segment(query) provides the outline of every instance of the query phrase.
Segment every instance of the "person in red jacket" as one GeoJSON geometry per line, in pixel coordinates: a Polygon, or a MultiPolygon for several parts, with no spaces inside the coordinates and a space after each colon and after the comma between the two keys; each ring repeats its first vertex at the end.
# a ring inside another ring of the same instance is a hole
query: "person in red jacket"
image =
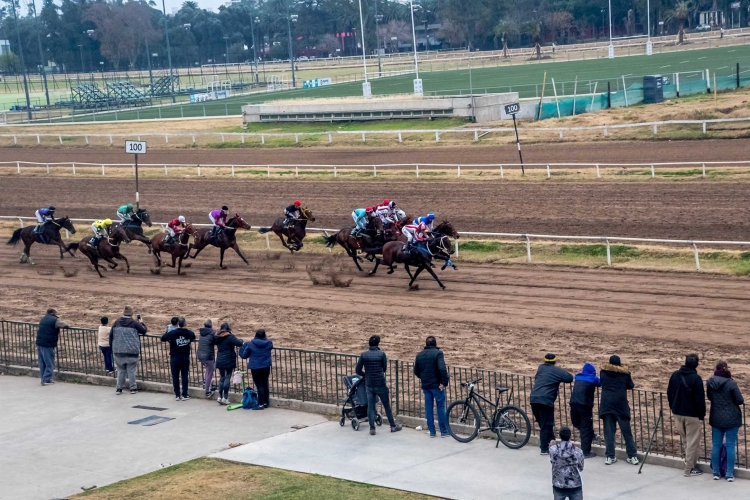
{"type": "Polygon", "coordinates": [[[186,225],[186,219],[182,216],[177,217],[179,218],[174,219],[168,223],[167,228],[168,235],[165,241],[165,243],[169,244],[174,243],[177,241],[176,237],[183,231],[186,225]]]}

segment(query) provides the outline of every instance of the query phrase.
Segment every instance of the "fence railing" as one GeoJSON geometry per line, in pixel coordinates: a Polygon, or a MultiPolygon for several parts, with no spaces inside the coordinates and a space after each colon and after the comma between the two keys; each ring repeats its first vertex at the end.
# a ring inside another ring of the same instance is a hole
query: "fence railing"
{"type": "MultiPolygon", "coordinates": [[[[606,245],[606,266],[612,266],[611,245],[614,242],[645,244],[687,245],[693,249],[696,269],[701,270],[700,257],[698,245],[713,248],[720,246],[732,246],[737,247],[750,246],[750,241],[693,240],[686,240],[605,236],[548,235],[521,233],[507,233],[459,231],[458,235],[497,238],[509,238],[526,240],[526,262],[532,262],[532,240],[545,241],[565,240],[570,241],[588,241],[606,245]]],[[[18,220],[22,229],[24,226],[24,220],[36,222],[36,218],[23,216],[0,216],[0,220],[18,220]]],[[[316,232],[325,234],[337,232],[341,229],[307,227],[306,231],[314,233],[316,232]]],[[[455,257],[457,260],[460,254],[459,239],[454,239],[455,257]]],[[[79,222],[92,223],[98,219],[84,219],[72,218],[71,222],[79,222]]],[[[268,231],[265,235],[267,250],[271,250],[269,234],[268,231]]],[[[168,223],[161,222],[153,222],[164,231],[168,223]]],[[[211,224],[196,223],[192,226],[201,227],[211,227],[211,224]]],[[[251,226],[251,229],[259,229],[265,226],[251,226]]],[[[70,238],[69,232],[65,230],[66,239],[70,238]]]]}
{"type": "MultiPolygon", "coordinates": [[[[356,355],[276,347],[272,352],[271,395],[275,397],[336,405],[340,405],[346,392],[341,377],[354,374],[357,359],[356,355]]],[[[652,450],[657,453],[673,457],[682,457],[681,443],[664,393],[644,390],[630,390],[629,395],[632,431],[639,451],[645,451],[652,433],[657,431],[652,450]],[[655,427],[660,413],[664,413],[664,419],[658,428],[655,427]]],[[[465,397],[459,383],[477,378],[483,378],[478,390],[491,398],[495,386],[509,387],[510,403],[520,407],[531,417],[529,398],[535,377],[498,371],[473,368],[449,367],[450,382],[446,390],[446,398],[448,402],[465,397]]],[[[97,330],[69,327],[61,332],[55,358],[57,371],[107,376],[97,344],[97,330]]],[[[413,374],[413,362],[391,359],[386,375],[393,407],[397,415],[422,418],[424,414],[423,394],[419,381],[413,374]]],[[[0,365],[38,368],[36,341],[37,324],[0,320],[0,365]]],[[[168,347],[158,336],[147,335],[141,337],[141,351],[137,377],[145,382],[171,383],[168,347]]],[[[563,383],[555,408],[556,426],[566,425],[572,427],[568,404],[571,386],[563,383]]],[[[743,423],[737,441],[737,468],[747,468],[749,462],[746,408],[742,405],[743,423]]],[[[203,387],[203,371],[192,349],[189,382],[191,387],[203,387]]],[[[711,435],[707,417],[703,424],[704,429],[700,457],[705,461],[711,458],[711,435]]],[[[603,434],[602,422],[595,417],[596,434],[603,434]]],[[[597,392],[594,414],[598,412],[599,396],[597,392]]],[[[244,361],[238,358],[238,369],[243,369],[244,361]]],[[[532,435],[538,435],[537,427],[532,425],[532,435]]],[[[251,384],[246,372],[244,384],[251,384]]]]}

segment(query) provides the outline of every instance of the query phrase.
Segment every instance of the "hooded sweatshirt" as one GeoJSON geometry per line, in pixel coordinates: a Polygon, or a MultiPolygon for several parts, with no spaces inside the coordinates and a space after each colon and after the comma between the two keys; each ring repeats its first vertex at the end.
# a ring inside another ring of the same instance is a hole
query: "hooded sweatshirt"
{"type": "Polygon", "coordinates": [[[724,429],[739,427],[742,425],[742,412],[740,406],[744,404],[744,399],[736,382],[731,378],[715,375],[708,380],[706,384],[707,388],[707,396],[711,404],[709,420],[709,424],[713,427],[724,429]]]}
{"type": "Polygon", "coordinates": [[[600,379],[596,375],[596,370],[593,364],[589,363],[585,363],[583,367],[582,372],[576,375],[574,384],[570,399],[570,405],[576,405],[593,408],[594,404],[596,386],[598,388],[601,384],[600,379]]]}
{"type": "Polygon", "coordinates": [[[670,408],[673,414],[688,417],[696,417],[703,421],[706,413],[705,393],[702,379],[695,368],[683,365],[679,370],[673,372],[668,385],[667,394],[670,408]]]}
{"type": "Polygon", "coordinates": [[[215,336],[213,341],[217,348],[216,363],[215,365],[217,369],[233,370],[237,365],[235,348],[243,345],[242,341],[235,337],[231,332],[226,331],[222,331],[215,336]]]}
{"type": "Polygon", "coordinates": [[[552,480],[554,488],[565,489],[576,489],[582,487],[582,479],[580,473],[584,467],[584,458],[582,450],[574,446],[573,442],[567,441],[562,441],[558,444],[554,445],[549,448],[549,455],[552,466],[552,480]]]}
{"type": "Polygon", "coordinates": [[[610,415],[614,415],[624,419],[630,419],[630,409],[628,399],[628,390],[634,389],[634,384],[628,367],[624,365],[615,365],[608,363],[604,363],[600,372],[601,386],[601,398],[599,408],[599,416],[610,415]]]}
{"type": "Polygon", "coordinates": [[[130,316],[122,316],[115,321],[110,332],[110,344],[114,355],[124,357],[138,357],[140,352],[140,342],[139,335],[144,335],[148,332],[145,324],[135,320],[130,316]]]}
{"type": "Polygon", "coordinates": [[[257,337],[249,342],[244,343],[240,351],[240,356],[244,359],[248,359],[248,364],[247,366],[249,370],[268,368],[272,365],[272,359],[271,352],[273,348],[273,344],[271,340],[258,338],[257,337]]]}
{"type": "Polygon", "coordinates": [[[215,360],[214,337],[216,333],[212,328],[202,327],[199,331],[199,340],[197,352],[197,359],[202,362],[212,362],[215,360]]]}
{"type": "Polygon", "coordinates": [[[163,342],[169,342],[170,346],[170,357],[172,358],[184,360],[189,360],[191,349],[191,342],[196,339],[194,332],[182,327],[178,327],[162,335],[161,340],[163,342]]]}

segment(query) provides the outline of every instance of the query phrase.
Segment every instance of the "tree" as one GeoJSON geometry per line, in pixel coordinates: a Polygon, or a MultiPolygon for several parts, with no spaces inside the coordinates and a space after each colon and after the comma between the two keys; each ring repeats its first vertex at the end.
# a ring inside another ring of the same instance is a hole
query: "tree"
{"type": "Polygon", "coordinates": [[[521,31],[528,36],[534,45],[536,53],[536,58],[541,60],[541,41],[542,43],[541,27],[540,23],[532,21],[523,24],[521,31]]]}
{"type": "Polygon", "coordinates": [[[684,44],[684,29],[685,23],[689,16],[691,11],[691,5],[690,1],[678,1],[673,9],[667,11],[666,16],[667,20],[675,20],[678,24],[677,44],[684,44]]]}
{"type": "Polygon", "coordinates": [[[403,21],[393,20],[385,24],[379,26],[379,35],[391,48],[391,52],[395,52],[398,51],[398,42],[402,43],[411,40],[411,28],[410,24],[403,21]]]}
{"type": "Polygon", "coordinates": [[[496,43],[499,38],[502,43],[503,53],[503,57],[508,57],[508,36],[517,36],[519,31],[517,23],[511,19],[502,19],[496,26],[494,30],[496,43]]]}

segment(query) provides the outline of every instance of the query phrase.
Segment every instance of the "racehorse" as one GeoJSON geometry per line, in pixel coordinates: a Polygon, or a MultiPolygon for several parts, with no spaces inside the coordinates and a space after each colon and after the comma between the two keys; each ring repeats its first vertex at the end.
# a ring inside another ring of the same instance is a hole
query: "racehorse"
{"type": "Polygon", "coordinates": [[[345,227],[335,234],[330,236],[324,237],[328,248],[331,248],[337,244],[341,246],[353,260],[359,271],[364,271],[359,264],[363,259],[357,255],[357,251],[359,250],[366,254],[366,258],[371,261],[375,259],[376,254],[382,253],[383,246],[385,242],[397,240],[402,237],[401,230],[408,222],[409,218],[404,218],[393,224],[388,224],[386,227],[379,218],[374,218],[371,225],[372,229],[369,228],[363,229],[357,237],[352,236],[352,231],[355,227],[345,227]]]}
{"type": "Polygon", "coordinates": [[[36,227],[30,226],[15,230],[7,244],[14,247],[21,239],[24,244],[24,250],[20,257],[20,263],[28,262],[33,265],[34,262],[30,255],[30,247],[36,242],[47,245],[57,245],[60,249],[60,258],[63,259],[65,251],[75,258],[74,246],[65,244],[60,235],[61,229],[65,229],[74,235],[76,231],[68,216],[57,219],[50,219],[44,225],[41,234],[35,234],[36,227]]]}
{"type": "Polygon", "coordinates": [[[385,244],[383,248],[383,259],[376,259],[376,266],[369,274],[374,275],[381,262],[389,268],[388,274],[392,274],[395,269],[395,263],[403,263],[408,275],[411,279],[408,286],[411,288],[414,282],[422,270],[427,270],[431,275],[435,279],[442,289],[446,288],[432,269],[431,260],[434,257],[444,260],[449,260],[449,256],[454,252],[451,242],[450,237],[446,235],[439,235],[426,241],[424,247],[426,251],[422,252],[415,249],[408,251],[403,250],[405,244],[400,241],[392,241],[385,244]],[[412,275],[409,265],[417,268],[416,272],[412,275]]]}
{"type": "MultiPolygon", "coordinates": [[[[435,227],[435,228],[432,232],[433,236],[446,235],[456,239],[460,237],[458,233],[450,222],[445,219],[442,223],[435,227]]],[[[449,256],[444,256],[442,253],[436,256],[444,260],[444,265],[440,268],[444,271],[447,266],[451,266],[455,270],[457,270],[457,267],[450,258],[449,256]]]]}
{"type": "Polygon", "coordinates": [[[153,226],[149,214],[145,208],[139,208],[131,217],[130,222],[121,222],[120,224],[123,228],[127,236],[131,240],[136,240],[145,244],[148,248],[148,253],[152,254],[152,243],[150,239],[144,235],[142,225],[144,223],[149,227],[153,226]]]}
{"type": "Polygon", "coordinates": [[[195,231],[194,236],[194,243],[190,244],[188,248],[188,257],[194,259],[208,244],[220,248],[220,268],[224,270],[223,262],[224,254],[226,249],[231,248],[241,257],[245,264],[249,264],[237,245],[235,234],[237,229],[250,229],[251,227],[237,212],[234,217],[228,220],[225,227],[221,229],[216,237],[212,237],[213,228],[202,228],[195,231]],[[194,247],[196,250],[194,254],[190,256],[190,252],[194,247]]]}
{"type": "Polygon", "coordinates": [[[177,237],[177,242],[165,243],[166,233],[157,233],[151,240],[151,244],[153,248],[153,253],[156,259],[157,268],[162,266],[161,251],[172,255],[172,263],[170,267],[175,268],[175,263],[177,260],[177,270],[178,276],[181,272],[181,267],[183,259],[187,256],[190,236],[194,234],[195,230],[192,224],[187,224],[183,231],[177,237]]]}
{"type": "Polygon", "coordinates": [[[125,261],[127,268],[127,273],[131,272],[127,258],[120,253],[120,245],[122,242],[129,243],[130,241],[124,229],[119,225],[113,225],[108,238],[102,238],[95,249],[90,244],[91,237],[85,238],[78,243],[71,244],[71,247],[75,246],[79,250],[88,258],[101,278],[104,277],[98,268],[107,269],[98,263],[99,259],[102,259],[109,263],[111,269],[115,269],[119,265],[111,259],[116,259],[125,261]]]}
{"type": "Polygon", "coordinates": [[[301,217],[294,220],[291,226],[287,227],[284,226],[285,217],[281,217],[276,220],[271,227],[263,227],[257,232],[264,234],[272,231],[279,237],[284,247],[290,250],[290,252],[299,251],[303,246],[302,240],[306,237],[306,226],[308,221],[315,221],[312,211],[306,208],[300,208],[301,217]],[[285,235],[288,241],[283,240],[285,235]]]}

